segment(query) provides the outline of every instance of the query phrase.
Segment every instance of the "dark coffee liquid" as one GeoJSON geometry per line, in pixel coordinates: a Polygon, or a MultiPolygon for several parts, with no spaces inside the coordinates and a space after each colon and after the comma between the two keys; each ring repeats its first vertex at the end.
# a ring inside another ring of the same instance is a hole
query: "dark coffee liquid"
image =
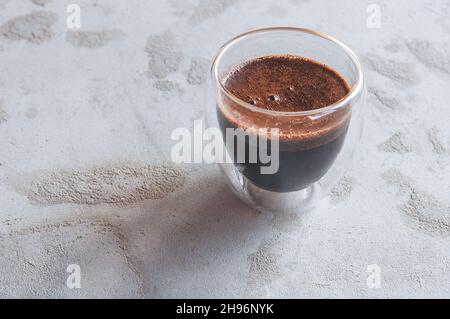
{"type": "MultiPolygon", "coordinates": [[[[239,165],[240,172],[256,185],[267,190],[279,192],[289,192],[304,189],[320,179],[329,169],[335,160],[343,144],[350,119],[350,107],[343,108],[313,119],[305,116],[278,116],[265,112],[255,112],[241,105],[231,98],[223,95],[218,103],[218,120],[224,135],[226,128],[240,128],[247,130],[257,127],[276,128],[280,129],[279,142],[279,170],[274,174],[261,174],[261,166],[269,166],[262,163],[258,155],[257,163],[251,163],[249,153],[254,152],[258,153],[258,145],[245,140],[245,163],[239,165]]],[[[343,99],[351,90],[345,80],[335,71],[326,66],[311,60],[295,56],[268,56],[249,61],[237,67],[224,78],[224,86],[233,96],[254,106],[269,111],[293,112],[319,109],[343,99]]],[[[239,141],[235,139],[234,155],[239,147],[239,141]]],[[[270,155],[270,142],[268,151],[270,155]]]]}

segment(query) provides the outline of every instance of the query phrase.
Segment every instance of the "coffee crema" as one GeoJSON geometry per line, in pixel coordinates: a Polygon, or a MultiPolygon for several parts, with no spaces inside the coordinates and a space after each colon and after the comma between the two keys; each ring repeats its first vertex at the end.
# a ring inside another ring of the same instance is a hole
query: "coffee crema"
{"type": "MultiPolygon", "coordinates": [[[[235,67],[223,77],[222,84],[226,92],[220,92],[218,100],[218,119],[223,132],[228,128],[239,128],[257,135],[260,128],[279,128],[279,171],[272,175],[260,175],[261,163],[244,163],[241,167],[242,173],[254,183],[263,189],[280,192],[296,191],[307,187],[321,178],[328,170],[336,158],[343,144],[351,116],[351,106],[347,105],[343,107],[322,112],[320,110],[345,98],[351,92],[348,83],[335,71],[329,67],[318,62],[298,56],[286,55],[282,56],[274,55],[252,59],[235,67]],[[319,110],[317,113],[309,115],[297,112],[319,110]]],[[[260,146],[246,143],[245,148],[247,153],[260,146]]]]}

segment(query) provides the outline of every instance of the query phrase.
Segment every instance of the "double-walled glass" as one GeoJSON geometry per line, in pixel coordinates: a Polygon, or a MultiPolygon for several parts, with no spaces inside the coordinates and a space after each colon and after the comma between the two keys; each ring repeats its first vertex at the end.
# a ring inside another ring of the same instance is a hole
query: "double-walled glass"
{"type": "Polygon", "coordinates": [[[281,27],[257,30],[243,34],[233,39],[222,47],[215,57],[212,64],[206,109],[207,126],[221,130],[226,151],[232,153],[230,161],[219,163],[231,186],[238,196],[250,205],[260,210],[277,211],[300,211],[311,208],[319,199],[327,194],[348,169],[361,136],[365,101],[365,94],[363,73],[357,57],[347,46],[332,37],[307,29],[281,27]],[[336,71],[349,85],[350,91],[343,99],[325,107],[306,111],[286,112],[267,110],[241,100],[226,88],[225,80],[230,71],[250,60],[266,56],[285,56],[287,55],[298,56],[321,63],[336,71]],[[248,154],[254,151],[259,154],[273,155],[278,152],[277,172],[262,173],[261,168],[266,167],[271,163],[262,162],[258,156],[256,161],[249,161],[248,154]],[[232,144],[227,137],[226,129],[241,129],[248,135],[247,139],[234,139],[232,144]],[[239,148],[245,151],[244,161],[238,161],[235,152],[239,148]],[[271,140],[278,141],[277,148],[272,146],[271,140]],[[260,143],[260,139],[268,142],[260,143]]]}

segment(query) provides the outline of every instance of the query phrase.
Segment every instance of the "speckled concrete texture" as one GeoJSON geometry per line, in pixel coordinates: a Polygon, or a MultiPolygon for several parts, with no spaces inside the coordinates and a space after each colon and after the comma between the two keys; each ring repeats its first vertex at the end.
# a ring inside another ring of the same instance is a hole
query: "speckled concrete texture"
{"type": "Polygon", "coordinates": [[[307,297],[363,297],[450,297],[450,2],[445,0],[341,1],[172,0],[168,1],[114,0],[0,0],[0,298],[25,297],[73,298],[84,297],[162,298],[167,297],[307,297]],[[193,121],[203,115],[206,76],[211,57],[222,44],[238,34],[256,28],[278,25],[305,27],[331,34],[354,48],[364,64],[368,86],[366,126],[357,162],[321,204],[308,213],[290,214],[259,213],[242,204],[228,188],[218,168],[213,165],[177,165],[170,162],[171,132],[178,127],[192,128],[193,121]],[[80,30],[69,30],[66,25],[68,4],[80,4],[82,25],[80,30]],[[69,264],[79,264],[81,271],[81,289],[69,289],[66,285],[69,264]],[[380,6],[381,28],[367,28],[369,4],[380,6]],[[367,284],[369,264],[380,267],[380,288],[371,288],[367,284]]]}

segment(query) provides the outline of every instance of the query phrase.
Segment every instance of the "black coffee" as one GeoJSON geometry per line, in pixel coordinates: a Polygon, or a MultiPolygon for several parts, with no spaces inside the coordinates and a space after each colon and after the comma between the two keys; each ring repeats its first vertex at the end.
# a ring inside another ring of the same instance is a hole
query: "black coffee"
{"type": "MultiPolygon", "coordinates": [[[[250,161],[250,153],[259,154],[259,146],[246,140],[245,145],[245,160],[243,164],[237,164],[242,173],[257,186],[267,190],[279,192],[289,192],[304,189],[320,179],[329,169],[335,160],[343,144],[351,115],[349,107],[331,112],[319,118],[311,118],[304,116],[275,116],[266,112],[256,112],[239,104],[231,98],[224,95],[218,102],[218,120],[224,135],[226,128],[241,128],[252,134],[259,134],[251,128],[276,128],[280,129],[279,142],[279,170],[274,174],[261,174],[261,166],[266,166],[258,156],[256,163],[250,161]]],[[[287,112],[305,111],[323,108],[344,98],[350,91],[348,84],[337,72],[326,66],[314,61],[296,56],[267,56],[246,62],[233,70],[224,78],[224,86],[233,96],[263,110],[287,112]]],[[[239,140],[235,138],[234,155],[239,147],[239,140]]],[[[271,152],[269,143],[267,151],[271,152]]]]}

